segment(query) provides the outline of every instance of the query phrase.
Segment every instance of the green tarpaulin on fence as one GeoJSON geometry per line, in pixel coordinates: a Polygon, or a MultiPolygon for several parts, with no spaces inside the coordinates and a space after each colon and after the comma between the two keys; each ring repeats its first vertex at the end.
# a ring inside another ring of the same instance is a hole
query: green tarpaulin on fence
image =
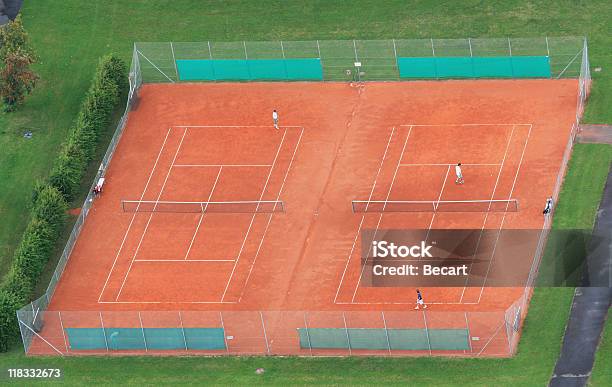
{"type": "Polygon", "coordinates": [[[65,331],[71,350],[179,350],[183,349],[196,350],[226,350],[223,328],[217,328],[103,328],[66,328],[65,331]]]}
{"type": "Polygon", "coordinates": [[[398,350],[470,350],[469,337],[467,329],[395,329],[373,328],[300,328],[298,331],[301,348],[325,349],[339,349],[398,350]]]}
{"type": "Polygon", "coordinates": [[[179,79],[183,81],[198,80],[220,81],[233,80],[289,80],[323,80],[323,73],[320,59],[252,59],[248,60],[236,59],[200,59],[178,60],[176,62],[179,79]]]}
{"type": "Polygon", "coordinates": [[[420,79],[441,79],[464,78],[551,78],[551,73],[549,56],[517,56],[497,57],[401,57],[396,60],[401,78],[420,79]]]}

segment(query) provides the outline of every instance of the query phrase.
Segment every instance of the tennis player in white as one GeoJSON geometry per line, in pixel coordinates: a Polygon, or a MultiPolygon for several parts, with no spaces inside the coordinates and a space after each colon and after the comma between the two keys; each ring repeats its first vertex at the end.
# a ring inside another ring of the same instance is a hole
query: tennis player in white
{"type": "Polygon", "coordinates": [[[275,129],[279,129],[278,122],[278,114],[276,110],[273,110],[272,116],[274,124],[275,129]]]}
{"type": "Polygon", "coordinates": [[[455,184],[464,184],[464,181],[462,173],[461,164],[462,163],[458,163],[455,167],[456,179],[455,184]]]}

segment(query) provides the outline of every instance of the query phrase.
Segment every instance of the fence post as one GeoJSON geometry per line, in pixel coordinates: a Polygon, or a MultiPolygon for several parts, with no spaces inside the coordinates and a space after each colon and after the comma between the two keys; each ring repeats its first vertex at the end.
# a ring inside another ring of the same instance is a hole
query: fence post
{"type": "Polygon", "coordinates": [[[267,355],[271,354],[270,353],[270,350],[268,342],[267,337],[264,320],[263,315],[263,314],[261,311],[259,312],[262,326],[266,348],[267,355]]]}
{"type": "Polygon", "coordinates": [[[309,333],[309,329],[307,321],[307,312],[304,312],[304,320],[306,332],[308,343],[310,355],[312,356],[312,347],[309,333]]]}
{"type": "Polygon", "coordinates": [[[180,80],[177,67],[176,61],[175,54],[172,41],[171,43],[170,41],[170,46],[172,54],[174,68],[175,68],[176,77],[177,81],[181,81],[180,80]]]}
{"type": "Polygon", "coordinates": [[[383,310],[381,311],[385,332],[388,348],[389,355],[391,355],[391,349],[389,336],[386,321],[383,310]]]}
{"type": "Polygon", "coordinates": [[[102,316],[102,312],[99,312],[100,322],[101,320],[102,331],[104,339],[107,352],[109,351],[108,341],[107,340],[106,333],[102,316]]]}
{"type": "Polygon", "coordinates": [[[188,347],[186,339],[182,317],[181,311],[178,312],[179,317],[180,325],[184,342],[186,352],[188,349],[188,347]]]}
{"type": "Polygon", "coordinates": [[[141,328],[141,332],[143,337],[143,341],[145,346],[145,352],[148,352],[148,348],[145,334],[143,325],[142,323],[141,314],[142,313],[138,312],[138,315],[141,328]]]}
{"type": "Polygon", "coordinates": [[[248,54],[247,52],[246,41],[243,41],[244,50],[245,54],[245,59],[248,60],[248,54]]]}
{"type": "Polygon", "coordinates": [[[546,36],[545,39],[547,52],[547,56],[550,57],[550,53],[549,46],[548,36],[546,36]]]}
{"type": "Polygon", "coordinates": [[[427,322],[425,311],[423,310],[422,312],[424,320],[426,334],[429,352],[430,356],[432,355],[432,352],[430,338],[427,322]]]}
{"type": "Polygon", "coordinates": [[[512,56],[512,48],[511,44],[510,37],[507,38],[508,42],[509,52],[509,56],[512,56]]]}
{"type": "Polygon", "coordinates": [[[62,333],[63,338],[67,354],[69,351],[65,334],[64,329],[63,323],[61,315],[61,312],[58,312],[59,322],[60,320],[60,326],[62,333]]]}
{"type": "Polygon", "coordinates": [[[431,45],[432,51],[432,56],[436,57],[434,56],[436,56],[435,51],[433,38],[430,38],[431,45]]]}
{"type": "Polygon", "coordinates": [[[356,41],[354,39],[353,41],[354,50],[355,56],[355,61],[358,61],[359,60],[358,57],[356,45],[356,41]]]}
{"type": "Polygon", "coordinates": [[[345,330],[347,338],[348,347],[349,351],[349,355],[352,355],[352,350],[351,346],[350,337],[348,329],[346,322],[345,314],[346,313],[342,312],[343,321],[344,321],[345,330]]]}
{"type": "Polygon", "coordinates": [[[283,43],[281,39],[280,43],[282,55],[282,56],[284,60],[285,58],[284,48],[283,43]]]}
{"type": "Polygon", "coordinates": [[[471,352],[472,354],[473,350],[471,342],[471,335],[469,327],[467,312],[464,312],[466,324],[467,333],[468,335],[468,342],[470,350],[470,354],[471,352]]]}
{"type": "Polygon", "coordinates": [[[473,52],[471,42],[471,38],[468,38],[469,49],[470,51],[470,56],[473,57],[473,52]]]}
{"type": "Polygon", "coordinates": [[[224,321],[222,316],[222,312],[219,312],[220,321],[222,326],[224,338],[224,340],[226,348],[226,351],[229,355],[229,346],[227,340],[226,332],[225,330],[224,321]]]}

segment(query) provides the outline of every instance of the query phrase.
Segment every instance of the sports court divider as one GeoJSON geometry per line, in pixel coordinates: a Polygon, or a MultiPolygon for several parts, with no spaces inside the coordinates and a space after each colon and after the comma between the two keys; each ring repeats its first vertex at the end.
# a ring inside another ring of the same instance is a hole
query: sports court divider
{"type": "Polygon", "coordinates": [[[504,312],[465,312],[415,311],[409,306],[406,311],[228,311],[219,312],[197,311],[122,311],[118,312],[80,311],[39,311],[38,326],[27,326],[34,333],[27,355],[173,354],[238,355],[275,355],[328,356],[366,355],[370,356],[449,355],[471,357],[485,356],[504,357],[512,354],[507,328],[511,323],[504,312]]]}

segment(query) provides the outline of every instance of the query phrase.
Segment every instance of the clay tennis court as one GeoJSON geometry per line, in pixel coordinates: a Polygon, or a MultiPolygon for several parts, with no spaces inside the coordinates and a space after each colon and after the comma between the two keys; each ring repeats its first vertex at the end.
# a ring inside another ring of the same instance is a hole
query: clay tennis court
{"type": "MultiPolygon", "coordinates": [[[[178,325],[176,311],[182,311],[180,326],[224,326],[227,350],[204,353],[343,354],[378,354],[382,351],[359,349],[305,349],[300,346],[296,328],[408,328],[445,329],[469,326],[470,348],[461,350],[394,351],[391,355],[433,354],[507,356],[509,338],[503,323],[505,311],[523,294],[524,288],[488,288],[485,282],[472,286],[422,289],[429,309],[415,312],[415,288],[366,287],[361,283],[360,232],[366,229],[542,229],[542,208],[547,197],[551,196],[575,118],[578,86],[576,80],[437,81],[433,82],[371,82],[356,86],[343,83],[249,83],[144,85],[108,170],[103,193],[96,199],[46,314],[62,311],[62,328],[99,326],[98,312],[122,327],[161,327],[178,325]],[[352,201],[451,201],[516,199],[520,204],[518,211],[476,212],[353,212],[352,201]],[[159,202],[233,202],[200,211],[153,211],[159,202]],[[453,167],[462,162],[466,184],[456,186],[453,167]],[[280,111],[280,129],[272,127],[271,109],[280,111]],[[148,201],[149,210],[122,201],[148,201]]],[[[33,346],[29,353],[46,352],[43,344],[33,346]]],[[[60,335],[54,336],[60,346],[70,347],[60,335]]],[[[47,330],[58,324],[47,318],[47,330]]]]}

